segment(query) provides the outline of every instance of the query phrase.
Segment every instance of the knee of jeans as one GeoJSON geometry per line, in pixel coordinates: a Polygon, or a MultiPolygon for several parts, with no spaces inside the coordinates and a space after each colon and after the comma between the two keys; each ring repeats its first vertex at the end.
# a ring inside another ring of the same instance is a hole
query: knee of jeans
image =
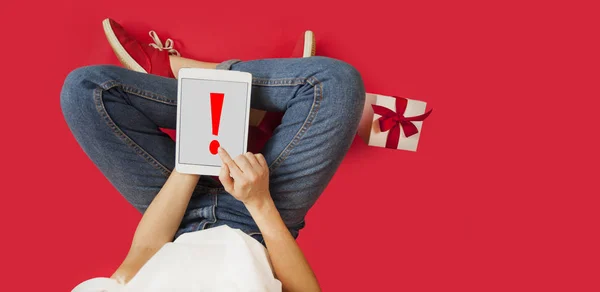
{"type": "Polygon", "coordinates": [[[86,66],[78,68],[69,73],[66,78],[63,89],[74,89],[83,85],[87,85],[87,88],[95,88],[102,85],[105,82],[111,80],[113,76],[113,72],[120,70],[127,70],[118,66],[110,65],[93,65],[91,66],[86,66]]]}
{"type": "Polygon", "coordinates": [[[340,110],[336,112],[342,115],[360,115],[364,106],[365,94],[365,90],[363,80],[361,75],[357,69],[351,65],[343,61],[334,59],[321,57],[318,61],[323,67],[323,74],[320,81],[324,84],[324,98],[334,99],[332,103],[340,110]]]}
{"type": "Polygon", "coordinates": [[[72,126],[77,120],[79,120],[95,108],[93,96],[94,90],[98,89],[106,78],[107,74],[113,67],[117,68],[116,66],[101,65],[97,66],[92,66],[82,67],[74,70],[67,75],[62,88],[60,96],[60,104],[63,115],[68,124],[72,126]]]}

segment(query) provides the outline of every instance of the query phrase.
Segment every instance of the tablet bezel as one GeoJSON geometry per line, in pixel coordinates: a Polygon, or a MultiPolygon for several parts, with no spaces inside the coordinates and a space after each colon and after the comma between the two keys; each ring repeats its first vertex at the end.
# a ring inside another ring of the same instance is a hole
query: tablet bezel
{"type": "MultiPolygon", "coordinates": [[[[251,73],[237,71],[225,70],[220,70],[193,68],[181,68],[178,73],[177,109],[176,136],[176,147],[175,168],[179,173],[209,175],[218,175],[221,168],[220,166],[192,165],[179,162],[180,152],[179,154],[180,128],[180,123],[181,107],[178,105],[182,104],[182,81],[184,78],[193,79],[197,79],[214,81],[237,82],[242,82],[247,84],[246,111],[246,117],[249,117],[251,99],[252,79],[251,73]]],[[[248,130],[244,131],[244,139],[243,152],[247,152],[248,134],[248,130]]],[[[249,118],[246,118],[244,128],[249,129],[249,118]]]]}

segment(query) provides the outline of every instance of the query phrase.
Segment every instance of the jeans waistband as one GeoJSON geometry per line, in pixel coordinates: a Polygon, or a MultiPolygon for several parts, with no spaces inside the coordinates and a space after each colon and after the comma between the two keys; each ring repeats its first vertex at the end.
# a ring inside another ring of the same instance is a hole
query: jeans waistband
{"type": "Polygon", "coordinates": [[[238,59],[232,59],[223,62],[217,65],[216,69],[223,70],[230,70],[233,65],[242,61],[238,59]]]}

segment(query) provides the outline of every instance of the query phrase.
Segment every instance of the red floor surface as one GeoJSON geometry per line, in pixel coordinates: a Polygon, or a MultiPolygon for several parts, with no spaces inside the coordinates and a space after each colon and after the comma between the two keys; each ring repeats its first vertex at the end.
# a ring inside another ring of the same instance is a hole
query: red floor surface
{"type": "Polygon", "coordinates": [[[124,201],[79,148],[63,120],[59,105],[59,92],[66,74],[80,65],[117,62],[102,34],[101,20],[107,16],[116,19],[136,35],[145,38],[149,29],[155,29],[162,38],[173,37],[183,55],[212,62],[232,58],[250,59],[288,56],[302,31],[309,28],[317,34],[317,54],[338,58],[351,63],[363,74],[367,91],[425,100],[435,110],[424,125],[418,153],[367,147],[357,138],[337,174],[308,217],[299,241],[325,291],[600,291],[600,234],[598,170],[598,129],[599,81],[598,6],[578,1],[365,1],[352,4],[348,1],[67,1],[4,1],[0,10],[2,64],[1,121],[5,132],[2,139],[3,169],[0,211],[2,291],[67,291],[89,277],[109,276],[124,257],[140,215],[124,201]]]}

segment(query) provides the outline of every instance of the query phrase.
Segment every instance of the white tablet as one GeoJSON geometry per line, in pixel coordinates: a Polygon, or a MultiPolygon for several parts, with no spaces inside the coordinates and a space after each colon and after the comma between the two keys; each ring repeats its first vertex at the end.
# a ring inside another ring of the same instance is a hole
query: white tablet
{"type": "Polygon", "coordinates": [[[179,69],[178,83],[177,127],[176,136],[176,168],[177,172],[207,175],[218,175],[222,163],[217,153],[218,146],[225,148],[231,156],[235,157],[247,151],[247,145],[252,77],[250,73],[234,71],[187,68],[179,69]]]}

